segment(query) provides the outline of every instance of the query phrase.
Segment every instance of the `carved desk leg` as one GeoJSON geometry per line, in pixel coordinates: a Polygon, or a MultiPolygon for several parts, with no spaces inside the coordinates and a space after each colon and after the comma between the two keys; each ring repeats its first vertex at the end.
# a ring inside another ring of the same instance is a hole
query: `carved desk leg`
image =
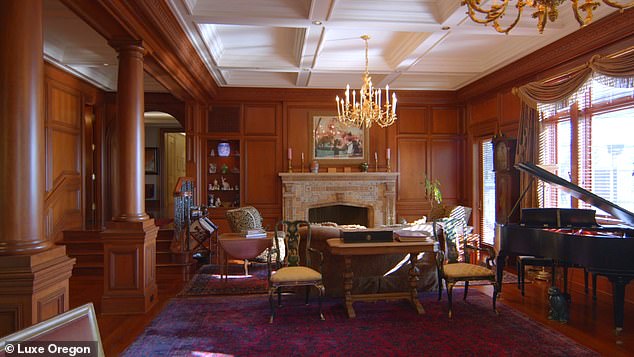
{"type": "Polygon", "coordinates": [[[353,306],[352,293],[353,280],[353,276],[351,260],[351,256],[344,256],[344,263],[345,267],[344,276],[344,282],[345,304],[347,312],[349,318],[355,318],[356,316],[353,306]]]}
{"type": "Polygon", "coordinates": [[[418,258],[416,253],[410,253],[410,263],[411,265],[409,271],[410,295],[410,300],[412,304],[416,310],[418,314],[423,314],[426,312],[420,303],[418,297],[417,286],[417,282],[419,279],[417,264],[418,258]]]}

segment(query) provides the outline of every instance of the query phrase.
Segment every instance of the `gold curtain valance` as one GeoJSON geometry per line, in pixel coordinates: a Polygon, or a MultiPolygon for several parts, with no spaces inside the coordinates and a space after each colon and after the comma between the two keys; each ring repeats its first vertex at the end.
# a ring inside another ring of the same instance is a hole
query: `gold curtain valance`
{"type": "Polygon", "coordinates": [[[629,88],[634,87],[634,46],[626,49],[615,54],[605,56],[597,55],[593,56],[588,62],[581,66],[577,67],[566,73],[550,79],[539,81],[529,83],[520,87],[513,88],[513,93],[519,96],[522,101],[534,108],[537,108],[538,104],[555,104],[571,100],[588,81],[591,77],[600,80],[603,84],[614,87],[623,88],[629,88]]]}

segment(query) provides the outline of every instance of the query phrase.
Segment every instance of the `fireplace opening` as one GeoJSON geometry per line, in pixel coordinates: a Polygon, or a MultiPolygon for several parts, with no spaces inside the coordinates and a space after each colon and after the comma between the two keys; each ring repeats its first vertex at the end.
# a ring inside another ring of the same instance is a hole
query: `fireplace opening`
{"type": "Polygon", "coordinates": [[[329,206],[325,206],[321,207],[309,208],[309,221],[312,223],[334,222],[340,225],[349,225],[353,224],[365,226],[367,227],[369,223],[368,220],[368,208],[346,205],[333,205],[329,206]]]}

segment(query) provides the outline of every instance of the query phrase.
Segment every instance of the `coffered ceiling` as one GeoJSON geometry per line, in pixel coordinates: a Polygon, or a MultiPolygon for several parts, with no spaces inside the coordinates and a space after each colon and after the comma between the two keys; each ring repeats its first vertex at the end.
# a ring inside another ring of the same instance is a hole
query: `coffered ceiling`
{"type": "MultiPolygon", "coordinates": [[[[578,29],[568,2],[561,5],[558,22],[548,24],[543,34],[539,34],[530,10],[526,10],[520,23],[509,35],[499,34],[491,28],[473,23],[466,15],[466,8],[457,0],[165,0],[176,17],[219,86],[295,88],[343,88],[348,83],[354,87],[359,87],[364,66],[364,43],[359,36],[369,34],[369,70],[375,85],[414,90],[456,90],[578,29]]],[[[45,36],[45,55],[48,60],[76,73],[109,90],[116,89],[116,54],[99,35],[56,0],[45,0],[44,16],[45,36]]],[[[146,75],[146,91],[165,91],[158,82],[146,75]]],[[[595,13],[595,21],[616,10],[603,5],[595,13]]]]}

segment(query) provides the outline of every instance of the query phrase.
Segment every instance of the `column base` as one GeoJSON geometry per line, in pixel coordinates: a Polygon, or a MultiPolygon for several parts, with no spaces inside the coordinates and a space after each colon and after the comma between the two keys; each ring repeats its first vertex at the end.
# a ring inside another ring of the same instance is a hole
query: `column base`
{"type": "Polygon", "coordinates": [[[50,249],[30,255],[0,256],[0,336],[4,336],[50,318],[64,312],[69,309],[69,282],[76,259],[67,257],[65,246],[54,246],[50,249]]]}
{"type": "Polygon", "coordinates": [[[156,281],[156,237],[159,229],[152,218],[141,222],[108,222],[105,230],[101,233],[104,249],[104,295],[102,296],[101,313],[106,314],[142,314],[151,309],[158,300],[156,281]]]}

